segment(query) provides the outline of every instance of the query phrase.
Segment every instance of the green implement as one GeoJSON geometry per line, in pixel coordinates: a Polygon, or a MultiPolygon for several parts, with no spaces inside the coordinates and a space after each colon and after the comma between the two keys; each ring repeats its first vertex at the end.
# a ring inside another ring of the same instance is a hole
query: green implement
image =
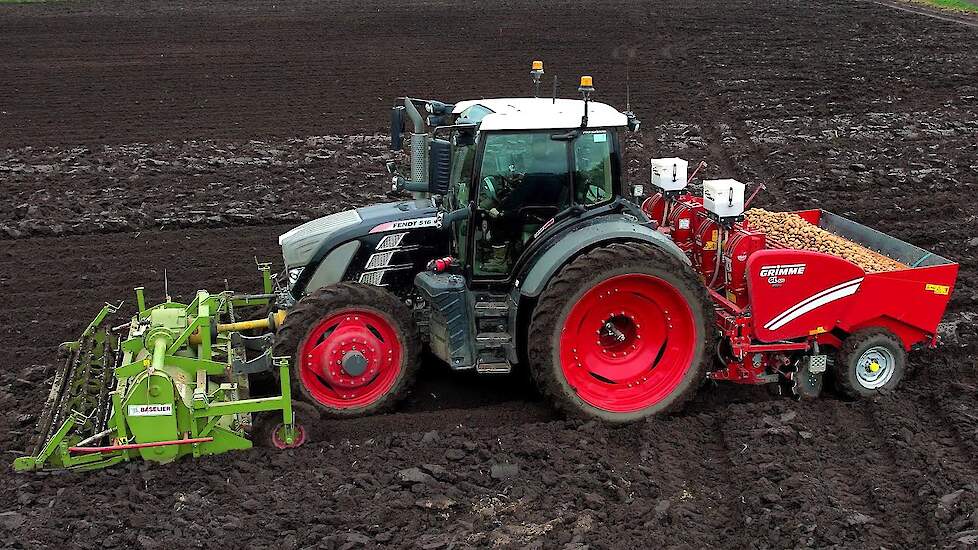
{"type": "Polygon", "coordinates": [[[268,305],[267,294],[244,296],[229,291],[215,294],[199,290],[190,305],[170,301],[147,308],[141,287],[136,289],[138,311],[128,323],[112,328],[109,320],[120,308],[106,304],[77,340],[61,345],[61,359],[38,423],[31,454],[15,459],[14,468],[19,471],[62,469],[92,470],[135,459],[166,463],[187,455],[200,456],[251,448],[256,437],[257,442],[285,449],[303,444],[306,431],[296,422],[291,396],[289,358],[271,356],[272,332],[283,317],[281,313],[264,319],[236,322],[234,309],[268,305]],[[252,391],[252,380],[258,379],[271,389],[252,391]]]}

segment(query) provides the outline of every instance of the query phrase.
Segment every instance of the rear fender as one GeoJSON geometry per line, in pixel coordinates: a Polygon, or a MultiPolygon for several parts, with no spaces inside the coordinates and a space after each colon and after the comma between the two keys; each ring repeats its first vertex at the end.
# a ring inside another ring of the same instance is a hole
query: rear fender
{"type": "Polygon", "coordinates": [[[574,228],[561,235],[547,248],[536,256],[530,263],[529,267],[516,283],[521,297],[537,298],[557,271],[575,257],[590,249],[615,242],[645,242],[671,253],[678,260],[689,265],[689,260],[683,252],[670,238],[646,225],[631,220],[623,216],[601,218],[594,223],[574,228]]]}

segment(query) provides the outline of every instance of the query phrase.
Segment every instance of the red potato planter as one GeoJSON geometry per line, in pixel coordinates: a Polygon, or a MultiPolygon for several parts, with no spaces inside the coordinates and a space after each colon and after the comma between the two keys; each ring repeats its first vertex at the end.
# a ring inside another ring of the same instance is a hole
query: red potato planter
{"type": "MultiPolygon", "coordinates": [[[[705,213],[701,198],[685,195],[677,198],[660,230],[675,237],[703,275],[718,269],[724,278],[709,290],[716,307],[716,323],[724,339],[719,354],[721,364],[709,374],[712,379],[754,384],[770,383],[783,373],[792,381],[791,388],[799,395],[817,394],[821,387],[820,373],[830,369],[841,391],[855,397],[894,389],[903,375],[907,352],[917,345],[936,345],[937,328],[948,304],[959,266],[940,256],[827,211],[811,210],[794,212],[805,221],[906,265],[904,269],[868,273],[847,259],[811,250],[788,248],[742,221],[723,229],[705,213]],[[693,239],[691,234],[712,234],[714,240],[693,239]],[[720,239],[720,267],[716,266],[716,239],[720,239]],[[669,223],[684,226],[682,231],[673,231],[669,223]]],[[[658,194],[645,202],[642,209],[653,219],[664,219],[665,199],[658,194]]]]}

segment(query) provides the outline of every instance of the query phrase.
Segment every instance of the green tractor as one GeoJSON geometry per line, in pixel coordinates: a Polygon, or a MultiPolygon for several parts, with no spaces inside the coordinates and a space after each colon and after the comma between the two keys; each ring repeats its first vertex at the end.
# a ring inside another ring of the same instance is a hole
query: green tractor
{"type": "Polygon", "coordinates": [[[712,305],[684,253],[654,226],[624,192],[621,133],[638,127],[636,117],[592,100],[590,76],[580,85],[583,99],[517,98],[466,101],[454,104],[403,97],[391,113],[392,149],[400,149],[410,123],[411,175],[403,176],[389,163],[394,188],[414,193],[414,200],[375,205],[333,214],[301,225],[280,237],[286,269],[278,305],[289,312],[275,339],[275,355],[290,358],[295,394],[318,407],[325,416],[343,417],[388,411],[411,388],[423,345],[453,369],[500,375],[522,365],[530,369],[542,392],[563,410],[612,422],[629,422],[680,406],[703,380],[711,346],[712,305]]]}
{"type": "MultiPolygon", "coordinates": [[[[704,378],[713,338],[711,302],[682,250],[654,226],[624,191],[621,133],[639,127],[635,116],[591,100],[591,77],[583,77],[580,100],[535,97],[465,101],[455,104],[401,97],[391,114],[392,149],[401,149],[410,124],[411,175],[404,176],[388,163],[394,189],[412,193],[413,199],[338,212],[299,226],[279,237],[285,265],[282,275],[272,276],[268,265],[260,265],[264,287],[256,294],[200,291],[189,305],[167,301],[150,308],[137,288],[138,313],[119,326],[111,323],[116,307],[106,306],[78,341],[67,343],[40,420],[33,450],[15,461],[16,470],[93,469],[137,458],[158,462],[248,448],[257,443],[285,449],[301,444],[317,418],[367,415],[391,409],[408,392],[416,376],[423,346],[454,369],[493,375],[529,367],[542,392],[565,412],[618,423],[632,421],[681,406],[704,378]]],[[[530,72],[538,85],[542,65],[530,72]]]]}

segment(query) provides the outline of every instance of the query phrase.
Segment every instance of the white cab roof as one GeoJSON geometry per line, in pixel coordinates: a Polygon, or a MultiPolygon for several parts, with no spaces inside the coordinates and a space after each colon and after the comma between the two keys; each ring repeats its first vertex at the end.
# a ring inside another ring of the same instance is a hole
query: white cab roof
{"type": "MultiPolygon", "coordinates": [[[[500,98],[496,99],[469,100],[456,103],[453,113],[457,114],[475,105],[480,105],[491,111],[482,120],[479,130],[522,130],[545,129],[570,129],[580,127],[584,108],[584,100],[558,99],[554,102],[551,98],[500,98]]],[[[627,117],[616,109],[604,103],[590,101],[588,105],[588,127],[618,127],[627,125],[627,117]]]]}

